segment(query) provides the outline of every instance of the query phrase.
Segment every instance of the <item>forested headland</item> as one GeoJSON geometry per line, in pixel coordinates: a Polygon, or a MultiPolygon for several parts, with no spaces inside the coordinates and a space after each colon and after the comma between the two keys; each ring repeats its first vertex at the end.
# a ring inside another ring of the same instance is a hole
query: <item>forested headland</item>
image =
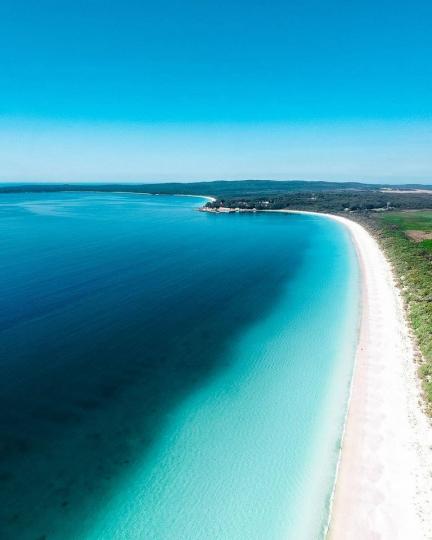
{"type": "Polygon", "coordinates": [[[181,182],[137,184],[117,183],[78,184],[58,183],[8,184],[0,185],[0,193],[16,193],[31,192],[36,193],[65,191],[96,192],[122,192],[173,195],[206,195],[214,197],[216,201],[207,203],[207,207],[216,209],[220,207],[263,210],[284,208],[336,212],[394,208],[398,209],[413,208],[431,208],[430,194],[415,191],[426,187],[418,184],[410,184],[395,187],[388,184],[371,184],[356,182],[291,181],[245,180],[243,181],[181,182]]]}

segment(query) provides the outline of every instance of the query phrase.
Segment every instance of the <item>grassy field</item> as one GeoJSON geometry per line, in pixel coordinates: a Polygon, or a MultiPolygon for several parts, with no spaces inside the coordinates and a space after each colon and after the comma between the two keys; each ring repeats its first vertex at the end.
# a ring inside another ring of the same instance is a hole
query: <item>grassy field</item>
{"type": "Polygon", "coordinates": [[[419,368],[419,373],[422,381],[428,413],[432,416],[432,240],[415,241],[408,236],[410,231],[432,232],[432,210],[426,211],[389,212],[369,217],[367,221],[375,230],[393,266],[406,302],[410,322],[423,358],[419,368]]]}
{"type": "Polygon", "coordinates": [[[415,240],[419,248],[432,253],[432,210],[427,210],[425,211],[414,211],[392,212],[387,213],[380,216],[382,222],[386,229],[392,229],[396,231],[403,231],[406,236],[411,240],[415,240]]]}
{"type": "Polygon", "coordinates": [[[417,211],[390,212],[380,215],[381,220],[388,225],[392,225],[401,230],[417,230],[431,232],[432,230],[432,210],[417,211]]]}

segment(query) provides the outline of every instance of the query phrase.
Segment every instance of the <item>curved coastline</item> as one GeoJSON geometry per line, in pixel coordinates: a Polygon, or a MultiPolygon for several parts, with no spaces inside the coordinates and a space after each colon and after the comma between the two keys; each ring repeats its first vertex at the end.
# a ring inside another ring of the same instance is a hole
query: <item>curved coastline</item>
{"type": "MultiPolygon", "coordinates": [[[[361,325],[350,394],[340,448],[340,454],[329,511],[328,530],[324,531],[331,540],[412,539],[432,538],[432,495],[430,485],[432,469],[432,429],[420,406],[420,387],[416,372],[415,349],[405,317],[403,303],[389,264],[374,238],[359,224],[341,216],[307,211],[274,210],[279,213],[298,213],[335,220],[348,229],[358,256],[361,273],[362,301],[361,325]]],[[[211,200],[212,197],[201,195],[179,195],[211,200]]]]}
{"type": "Polygon", "coordinates": [[[348,229],[357,251],[361,271],[362,301],[361,326],[349,401],[333,495],[327,537],[332,540],[405,539],[432,538],[430,477],[432,469],[432,432],[430,424],[420,406],[420,386],[416,372],[415,351],[406,319],[402,300],[389,264],[374,238],[360,225],[344,217],[310,212],[300,212],[312,215],[318,215],[338,221],[348,229]]]}
{"type": "MultiPolygon", "coordinates": [[[[432,470],[432,428],[420,405],[421,395],[419,380],[416,373],[415,349],[405,315],[403,303],[389,264],[375,239],[359,224],[344,217],[325,213],[291,210],[263,210],[269,212],[303,214],[335,220],[348,229],[358,256],[361,278],[361,325],[344,427],[341,434],[340,456],[335,473],[335,481],[329,506],[328,526],[324,533],[331,540],[398,540],[432,538],[432,495],[430,485],[432,470]]],[[[178,196],[215,200],[211,196],[180,194],[178,196]]]]}

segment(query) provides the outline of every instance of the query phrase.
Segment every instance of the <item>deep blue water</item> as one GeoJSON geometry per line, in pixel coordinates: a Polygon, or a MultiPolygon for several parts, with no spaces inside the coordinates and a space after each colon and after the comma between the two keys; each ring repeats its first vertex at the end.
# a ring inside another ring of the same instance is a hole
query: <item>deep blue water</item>
{"type": "Polygon", "coordinates": [[[0,508],[0,537],[10,539],[140,538],[158,540],[319,538],[325,525],[356,342],[358,302],[357,264],[349,238],[341,226],[324,218],[281,214],[211,215],[195,211],[203,201],[194,198],[112,194],[57,193],[0,195],[0,429],[0,487],[3,503],[0,508]]]}

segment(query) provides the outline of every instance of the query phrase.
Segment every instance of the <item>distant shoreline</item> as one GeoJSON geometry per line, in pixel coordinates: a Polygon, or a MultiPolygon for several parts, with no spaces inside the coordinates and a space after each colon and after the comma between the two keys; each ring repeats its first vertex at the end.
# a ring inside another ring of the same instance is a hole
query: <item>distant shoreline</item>
{"type": "MultiPolygon", "coordinates": [[[[112,191],[86,190],[82,191],[74,190],[64,190],[60,192],[69,193],[91,193],[114,194],[140,195],[153,196],[170,196],[189,197],[206,199],[212,202],[216,201],[215,197],[205,195],[183,194],[175,194],[153,193],[142,192],[120,191],[112,191]]],[[[54,193],[52,192],[36,192],[39,193],[54,193]]]]}
{"type": "Polygon", "coordinates": [[[162,193],[156,193],[136,191],[132,191],[112,190],[113,191],[93,189],[92,190],[86,189],[81,190],[77,189],[66,189],[52,190],[40,190],[36,191],[32,190],[26,191],[0,191],[0,194],[13,194],[28,193],[41,194],[64,193],[86,193],[109,194],[119,194],[134,195],[141,196],[139,195],[154,196],[167,196],[190,197],[204,199],[206,199],[211,202],[215,202],[217,200],[214,196],[195,194],[162,193]]]}

